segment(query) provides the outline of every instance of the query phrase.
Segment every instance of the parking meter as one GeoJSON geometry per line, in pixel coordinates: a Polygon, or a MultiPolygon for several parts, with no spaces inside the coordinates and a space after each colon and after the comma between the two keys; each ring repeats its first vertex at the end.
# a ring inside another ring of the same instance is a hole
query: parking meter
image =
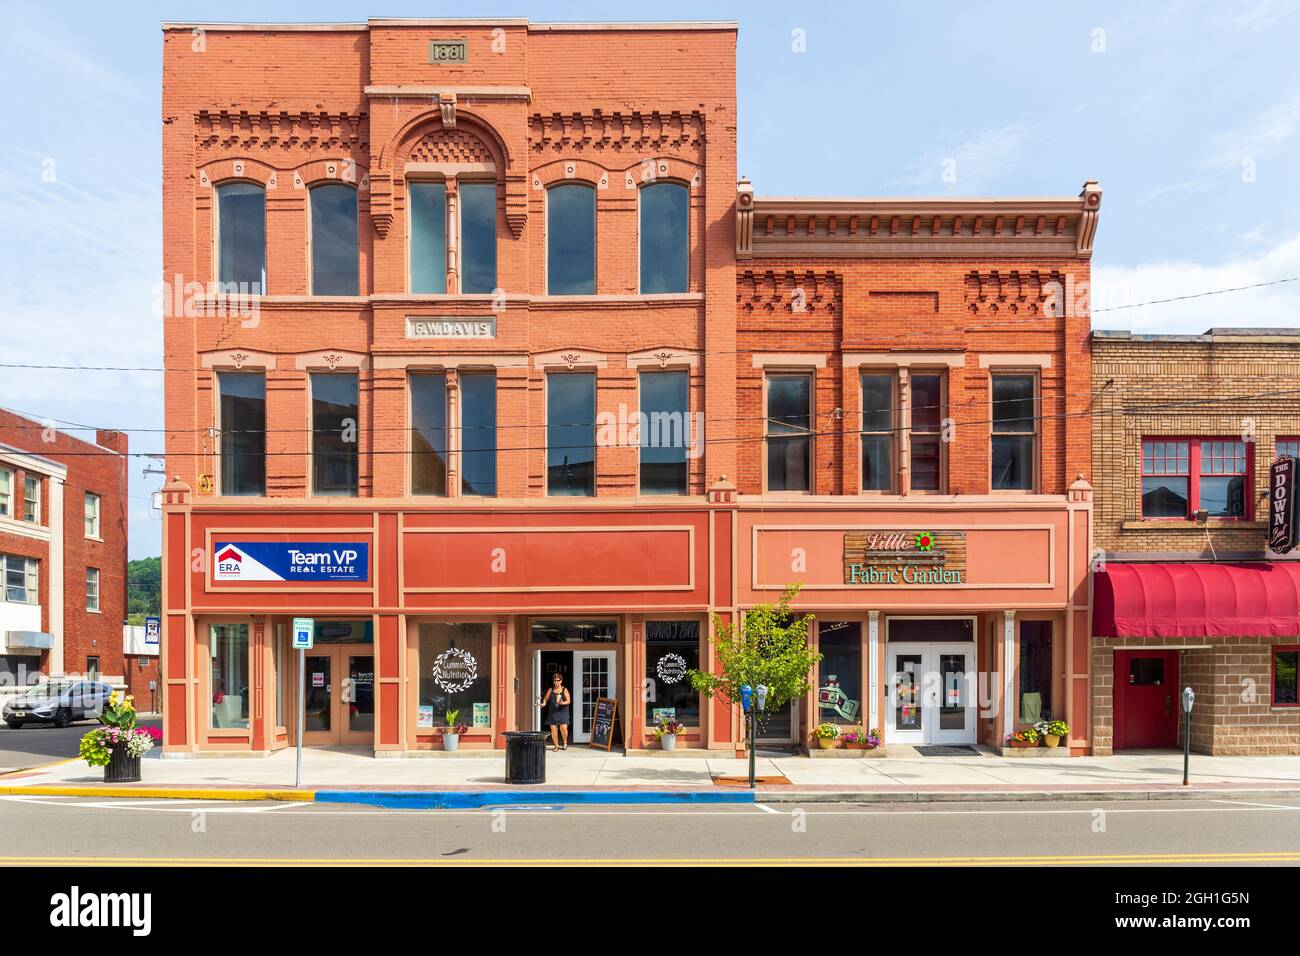
{"type": "Polygon", "coordinates": [[[1182,696],[1183,711],[1185,716],[1184,723],[1184,768],[1183,785],[1189,785],[1190,739],[1190,720],[1193,708],[1195,696],[1193,689],[1189,686],[1184,688],[1182,696]]]}
{"type": "Polygon", "coordinates": [[[760,684],[756,689],[756,702],[757,710],[761,712],[765,710],[765,705],[768,692],[768,686],[760,684]]]}
{"type": "Polygon", "coordinates": [[[740,687],[742,709],[745,713],[749,713],[751,708],[751,700],[753,693],[753,689],[747,684],[740,687]]]}
{"type": "Polygon", "coordinates": [[[1195,695],[1192,687],[1185,687],[1182,697],[1183,707],[1185,714],[1190,714],[1193,709],[1195,695]]]}

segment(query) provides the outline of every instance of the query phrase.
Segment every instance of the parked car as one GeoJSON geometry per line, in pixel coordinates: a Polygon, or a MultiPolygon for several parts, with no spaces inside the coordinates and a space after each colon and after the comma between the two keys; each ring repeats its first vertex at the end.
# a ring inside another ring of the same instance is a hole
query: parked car
{"type": "Polygon", "coordinates": [[[107,703],[112,689],[106,682],[83,681],[48,681],[37,685],[6,703],[3,710],[3,717],[9,728],[18,729],[27,723],[51,723],[57,727],[67,727],[72,721],[97,717],[107,703]]]}

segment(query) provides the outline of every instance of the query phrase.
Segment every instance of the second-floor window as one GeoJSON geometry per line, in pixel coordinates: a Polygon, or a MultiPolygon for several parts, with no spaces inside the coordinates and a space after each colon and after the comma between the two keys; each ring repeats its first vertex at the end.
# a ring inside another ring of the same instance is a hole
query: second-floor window
{"type": "Polygon", "coordinates": [[[490,371],[459,373],[460,400],[461,496],[497,496],[496,446],[497,442],[496,374],[490,371]]]}
{"type": "Polygon", "coordinates": [[[411,494],[442,496],[450,494],[448,478],[449,433],[456,432],[460,450],[460,495],[465,496],[496,496],[496,379],[495,372],[463,372],[459,374],[459,426],[450,422],[446,373],[437,372],[413,372],[410,377],[411,452],[411,494]]]}
{"type": "Polygon", "coordinates": [[[547,292],[551,295],[590,295],[596,292],[596,192],[593,186],[582,183],[563,183],[547,189],[547,211],[546,230],[547,292]]]}
{"type": "Polygon", "coordinates": [[[86,568],[86,610],[96,612],[100,611],[100,570],[96,568],[86,568]]]}
{"type": "Polygon", "coordinates": [[[1288,456],[1298,458],[1300,458],[1300,439],[1285,439],[1279,438],[1276,442],[1276,457],[1288,456]]]}
{"type": "Polygon", "coordinates": [[[447,392],[445,374],[440,372],[412,372],[409,378],[411,460],[411,493],[417,495],[447,496],[448,471],[447,392]]]}
{"type": "Polygon", "coordinates": [[[259,372],[218,372],[221,479],[220,494],[228,496],[258,496],[266,494],[266,409],[265,376],[259,372]]]}
{"type": "Polygon", "coordinates": [[[39,564],[35,559],[7,554],[0,554],[0,572],[3,578],[3,597],[5,601],[16,603],[35,604],[39,602],[38,572],[39,564]]]}
{"type": "Polygon", "coordinates": [[[809,492],[812,487],[812,376],[802,373],[768,375],[766,382],[766,445],[767,491],[809,492]]]}
{"type": "Polygon", "coordinates": [[[340,183],[325,183],[313,187],[310,192],[311,240],[311,291],[313,295],[357,295],[359,291],[359,271],[357,193],[351,186],[340,183]]]}
{"type": "Polygon", "coordinates": [[[547,375],[547,494],[554,496],[595,496],[595,374],[590,372],[554,372],[547,375]]]}
{"type": "Polygon", "coordinates": [[[1244,441],[1213,439],[1176,439],[1172,440],[1144,440],[1142,447],[1141,512],[1143,518],[1190,518],[1202,509],[1212,518],[1250,518],[1250,445],[1244,441]]]}
{"type": "Polygon", "coordinates": [[[7,517],[13,517],[13,490],[14,472],[8,469],[0,468],[0,516],[7,517]]]}
{"type": "Polygon", "coordinates": [[[895,454],[895,411],[896,379],[892,373],[865,373],[861,378],[862,409],[861,488],[865,491],[892,492],[897,468],[895,454]]]}
{"type": "Polygon", "coordinates": [[[25,476],[24,481],[24,504],[23,521],[39,524],[41,519],[41,510],[40,506],[41,494],[41,482],[39,477],[25,476]]]}
{"type": "Polygon", "coordinates": [[[941,491],[943,477],[943,454],[942,425],[945,414],[943,374],[937,373],[915,373],[910,376],[911,403],[910,454],[910,486],[912,490],[929,491],[941,491]]]}
{"type": "Polygon", "coordinates": [[[683,495],[687,493],[687,451],[691,440],[688,404],[688,373],[684,371],[643,372],[640,376],[640,466],[639,493],[645,495],[683,495]]]}
{"type": "Polygon", "coordinates": [[[991,443],[992,489],[1033,491],[1035,478],[1036,442],[1036,376],[1032,374],[993,374],[992,379],[992,432],[991,443]]]}
{"type": "Polygon", "coordinates": [[[640,291],[645,294],[686,292],[688,283],[689,237],[689,190],[683,185],[672,181],[646,185],[640,189],[640,291]]]}
{"type": "Polygon", "coordinates": [[[266,287],[265,229],[265,191],[261,185],[243,182],[232,182],[216,187],[217,211],[217,279],[231,291],[249,294],[262,294],[266,287]]]}
{"type": "Polygon", "coordinates": [[[311,374],[312,440],[312,494],[326,496],[356,496],[358,492],[359,464],[359,390],[358,377],[355,373],[315,372],[311,374]]]}
{"type": "Polygon", "coordinates": [[[84,499],[84,510],[85,536],[89,538],[98,539],[100,535],[100,514],[101,498],[97,494],[86,492],[84,499]]]}

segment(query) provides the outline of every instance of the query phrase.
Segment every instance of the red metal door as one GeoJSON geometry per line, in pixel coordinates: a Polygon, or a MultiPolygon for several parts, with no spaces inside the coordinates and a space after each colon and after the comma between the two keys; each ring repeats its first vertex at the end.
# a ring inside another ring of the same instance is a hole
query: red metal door
{"type": "Polygon", "coordinates": [[[1178,723],[1180,710],[1178,674],[1178,651],[1142,650],[1138,651],[1117,651],[1115,665],[1115,749],[1174,748],[1178,746],[1178,723]]]}

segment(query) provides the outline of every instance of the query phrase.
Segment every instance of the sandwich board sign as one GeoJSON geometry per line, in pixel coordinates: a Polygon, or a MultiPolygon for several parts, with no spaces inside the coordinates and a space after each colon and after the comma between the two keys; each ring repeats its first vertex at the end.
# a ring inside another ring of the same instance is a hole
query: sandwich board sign
{"type": "Polygon", "coordinates": [[[294,618],[292,624],[292,648],[296,650],[312,649],[314,645],[314,618],[294,618]]]}

